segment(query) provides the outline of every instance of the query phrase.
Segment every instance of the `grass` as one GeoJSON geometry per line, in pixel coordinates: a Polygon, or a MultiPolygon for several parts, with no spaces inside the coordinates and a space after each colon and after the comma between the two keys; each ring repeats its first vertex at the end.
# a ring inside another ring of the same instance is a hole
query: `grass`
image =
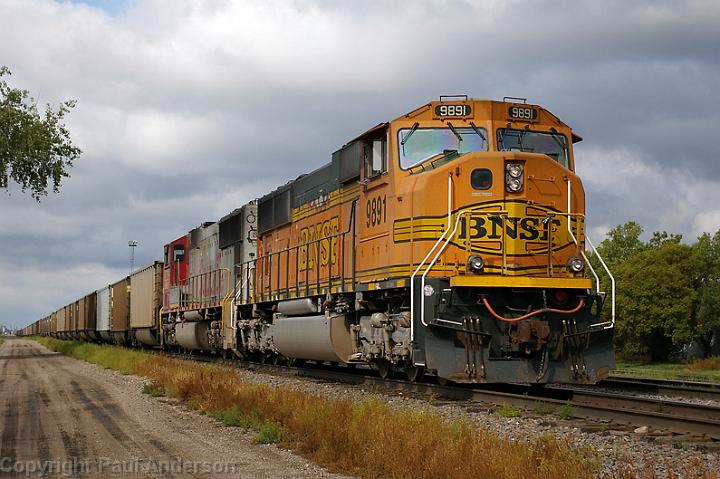
{"type": "Polygon", "coordinates": [[[145,384],[143,388],[143,393],[151,396],[152,397],[160,397],[165,396],[165,392],[163,388],[154,384],[145,384]]]}
{"type": "Polygon", "coordinates": [[[696,360],[687,365],[687,369],[691,371],[709,371],[716,372],[720,371],[720,357],[716,356],[696,360]]]}
{"type": "Polygon", "coordinates": [[[96,364],[100,365],[106,368],[115,370],[125,374],[132,374],[139,363],[146,361],[154,355],[117,346],[101,345],[76,341],[71,341],[61,340],[49,337],[33,337],[33,340],[45,346],[50,349],[72,357],[96,364]]]}
{"type": "Polygon", "coordinates": [[[5,342],[5,338],[1,335],[0,336],[0,346],[5,342]]]}
{"type": "Polygon", "coordinates": [[[558,409],[557,414],[560,419],[566,420],[570,420],[574,418],[574,409],[572,405],[568,403],[566,403],[558,409]]]}
{"type": "Polygon", "coordinates": [[[640,361],[617,360],[617,368],[613,373],[614,376],[634,376],[658,378],[692,380],[714,382],[720,382],[720,357],[713,357],[705,359],[699,360],[688,363],[655,363],[640,361]]]}
{"type": "Polygon", "coordinates": [[[121,348],[42,338],[38,341],[64,354],[128,373],[138,374],[151,380],[144,390],[149,394],[160,393],[183,400],[191,407],[212,416],[227,425],[240,427],[254,431],[256,441],[262,443],[279,443],[330,469],[364,477],[415,478],[473,478],[480,470],[486,478],[590,478],[597,470],[596,453],[589,448],[574,448],[566,441],[549,436],[521,441],[514,441],[480,429],[467,417],[450,421],[426,410],[404,410],[391,408],[379,396],[357,401],[347,398],[331,398],[295,389],[243,382],[234,369],[204,364],[190,364],[155,355],[121,348]]]}
{"type": "MultiPolygon", "coordinates": [[[[328,397],[290,388],[243,382],[233,368],[202,364],[194,364],[121,348],[66,341],[49,341],[44,337],[40,342],[71,356],[148,378],[150,382],[143,390],[149,394],[162,394],[182,400],[190,407],[217,419],[226,425],[251,430],[257,443],[279,443],[331,470],[369,478],[460,478],[477,477],[480,470],[483,478],[590,478],[599,473],[601,461],[594,449],[573,447],[569,442],[551,435],[514,441],[482,429],[467,416],[448,420],[426,409],[399,409],[390,407],[380,396],[361,400],[328,397]]],[[[653,477],[648,471],[638,471],[638,477],[653,477]]]]}
{"type": "Polygon", "coordinates": [[[522,412],[521,408],[509,406],[504,404],[495,411],[495,412],[500,415],[507,418],[512,418],[520,416],[522,412]]]}
{"type": "Polygon", "coordinates": [[[537,402],[533,407],[532,412],[538,415],[549,415],[555,413],[555,409],[551,404],[541,402],[537,402]]]}

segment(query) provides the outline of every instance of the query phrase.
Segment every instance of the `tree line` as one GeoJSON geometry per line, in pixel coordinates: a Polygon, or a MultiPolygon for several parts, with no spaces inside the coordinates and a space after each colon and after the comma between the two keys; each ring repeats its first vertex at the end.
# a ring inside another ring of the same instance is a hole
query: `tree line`
{"type": "MultiPolygon", "coordinates": [[[[685,355],[691,350],[703,357],[712,356],[720,341],[720,230],[714,234],[704,233],[692,244],[681,243],[682,235],[670,234],[664,231],[655,232],[647,242],[640,239],[643,229],[637,222],[631,221],[613,228],[597,249],[616,279],[616,315],[615,346],[618,353],[626,358],[642,357],[654,360],[664,360],[685,355]]],[[[603,287],[608,293],[608,300],[603,313],[609,319],[609,280],[605,274],[600,274],[603,287]]],[[[599,274],[602,270],[596,256],[589,259],[599,274]]]]}

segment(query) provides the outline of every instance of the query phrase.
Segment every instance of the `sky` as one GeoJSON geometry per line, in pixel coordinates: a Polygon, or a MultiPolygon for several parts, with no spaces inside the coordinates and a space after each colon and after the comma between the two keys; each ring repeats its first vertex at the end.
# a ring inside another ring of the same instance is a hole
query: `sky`
{"type": "Polygon", "coordinates": [[[610,228],[630,220],[640,221],[648,234],[656,229],[683,234],[687,242],[720,228],[720,166],[715,149],[720,121],[720,3],[715,0],[661,1],[494,0],[482,1],[179,0],[111,1],[0,0],[0,64],[11,68],[10,84],[30,90],[45,105],[75,99],[78,105],[66,119],[74,141],[84,152],[61,185],[61,192],[36,201],[13,186],[0,193],[0,324],[21,327],[85,294],[119,279],[129,271],[129,240],[136,240],[135,266],[161,258],[163,245],[204,221],[215,220],[248,201],[329,161],[331,153],[369,127],[397,117],[444,94],[462,93],[477,98],[524,97],[551,110],[585,139],[575,146],[576,166],[586,189],[588,235],[599,243],[610,228]]]}

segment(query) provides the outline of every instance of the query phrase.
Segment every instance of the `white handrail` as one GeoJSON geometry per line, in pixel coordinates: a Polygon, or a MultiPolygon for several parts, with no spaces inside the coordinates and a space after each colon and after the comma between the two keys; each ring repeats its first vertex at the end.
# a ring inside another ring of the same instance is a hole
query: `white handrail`
{"type": "MultiPolygon", "coordinates": [[[[448,221],[447,228],[426,255],[411,276],[410,283],[411,300],[410,309],[411,313],[410,330],[410,341],[414,341],[414,321],[412,317],[414,313],[414,303],[415,293],[414,280],[420,270],[425,264],[430,256],[435,250],[449,232],[451,227],[452,209],[452,174],[449,174],[448,179],[448,221]]],[[[421,321],[424,326],[428,326],[424,321],[424,317],[421,316],[421,321]]],[[[424,313],[424,300],[421,306],[424,313]]],[[[411,222],[413,220],[411,214],[411,222]]]]}
{"type": "MultiPolygon", "coordinates": [[[[609,269],[596,248],[588,236],[586,231],[585,239],[590,245],[593,252],[597,257],[611,281],[611,320],[590,325],[591,328],[601,326],[605,329],[613,328],[615,324],[615,313],[616,309],[615,296],[615,280],[609,269]]],[[[571,180],[568,176],[567,181],[568,200],[567,201],[567,229],[574,243],[578,246],[585,263],[590,269],[596,281],[596,293],[603,294],[600,290],[600,282],[599,277],[587,257],[583,249],[572,231],[571,220],[571,180]]]]}
{"type": "MultiPolygon", "coordinates": [[[[445,239],[445,244],[438,250],[433,259],[429,264],[425,270],[422,276],[421,283],[421,287],[424,296],[425,280],[427,275],[430,271],[439,257],[444,251],[447,247],[457,231],[462,217],[469,210],[465,209],[458,212],[454,227],[451,234],[445,239]]],[[[421,322],[424,326],[428,326],[424,319],[424,307],[425,303],[424,299],[421,303],[421,322]]]]}
{"type": "Polygon", "coordinates": [[[603,326],[603,329],[607,329],[615,327],[616,315],[616,304],[615,300],[616,290],[616,285],[614,277],[610,272],[610,271],[603,259],[589,237],[588,238],[586,234],[586,239],[592,248],[598,259],[608,275],[611,281],[611,320],[609,326],[605,326],[609,323],[605,322],[597,323],[590,326],[592,327],[599,326],[603,326]]]}

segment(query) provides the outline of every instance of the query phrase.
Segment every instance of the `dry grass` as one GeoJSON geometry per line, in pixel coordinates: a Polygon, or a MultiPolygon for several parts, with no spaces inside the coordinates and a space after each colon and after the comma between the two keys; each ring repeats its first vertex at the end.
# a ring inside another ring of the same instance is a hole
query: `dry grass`
{"type": "Polygon", "coordinates": [[[141,375],[152,381],[145,389],[146,394],[174,396],[230,426],[236,426],[256,431],[256,441],[266,443],[280,443],[330,469],[369,478],[524,478],[588,478],[594,476],[612,478],[689,478],[718,479],[717,471],[705,471],[701,461],[684,468],[684,472],[676,472],[677,465],[667,464],[665,476],[657,476],[652,458],[637,468],[629,465],[635,458],[615,471],[599,471],[599,459],[593,450],[574,448],[564,441],[550,435],[526,441],[513,441],[482,430],[468,420],[448,421],[426,410],[399,410],[389,407],[379,397],[358,402],[348,399],[329,398],[294,389],[243,382],[233,369],[174,360],[122,348],[40,338],[40,342],[56,351],[110,368],[141,375]]]}
{"type": "Polygon", "coordinates": [[[486,478],[544,477],[565,478],[591,477],[596,463],[593,451],[572,449],[567,443],[548,436],[526,442],[515,442],[477,429],[475,425],[467,421],[448,422],[426,410],[400,411],[390,408],[377,398],[356,402],[349,399],[328,398],[293,389],[272,387],[267,385],[244,383],[233,370],[216,366],[194,365],[157,357],[138,365],[136,372],[151,379],[157,387],[222,420],[225,424],[242,426],[255,429],[261,442],[275,442],[279,440],[317,462],[332,469],[370,477],[407,478],[430,478],[476,477],[480,470],[486,478]]]}
{"type": "Polygon", "coordinates": [[[713,356],[708,358],[696,360],[687,365],[687,369],[693,371],[716,371],[720,370],[720,357],[716,356],[713,356]]]}

